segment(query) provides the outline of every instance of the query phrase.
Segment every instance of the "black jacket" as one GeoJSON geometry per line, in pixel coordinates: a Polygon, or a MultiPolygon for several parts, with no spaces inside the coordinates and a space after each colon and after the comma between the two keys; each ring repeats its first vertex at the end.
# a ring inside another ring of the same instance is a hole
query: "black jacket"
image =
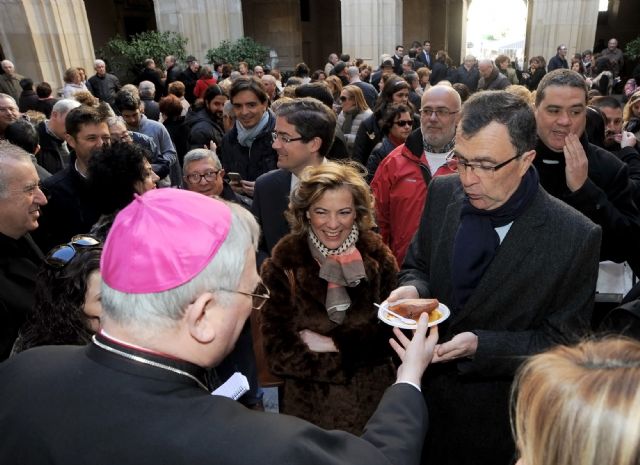
{"type": "Polygon", "coordinates": [[[17,240],[11,238],[0,233],[0,361],[5,360],[9,355],[15,340],[28,312],[30,312],[34,303],[34,293],[38,268],[43,258],[42,253],[28,234],[17,240]]]}
{"type": "Polygon", "coordinates": [[[588,159],[588,179],[581,188],[572,193],[566,185],[564,154],[550,151],[540,139],[536,147],[537,155],[533,162],[540,175],[540,184],[552,195],[562,200],[582,213],[594,222],[602,227],[602,241],[600,259],[620,262],[639,258],[640,214],[633,200],[633,189],[629,179],[628,166],[606,150],[589,143],[583,134],[581,141],[588,159]],[[554,160],[556,164],[545,163],[544,160],[554,160]]]}
{"type": "Polygon", "coordinates": [[[39,220],[40,226],[33,234],[34,239],[43,252],[47,253],[54,246],[68,242],[76,234],[88,233],[94,223],[98,220],[100,215],[89,191],[88,181],[79,174],[75,168],[75,156],[72,155],[70,165],[43,182],[43,186],[49,198],[48,204],[42,207],[42,213],[39,220]]]}
{"type": "Polygon", "coordinates": [[[208,112],[206,108],[203,108],[198,111],[188,113],[185,123],[189,129],[188,142],[189,150],[205,146],[209,146],[210,141],[213,140],[219,148],[221,145],[223,136],[225,135],[221,122],[215,120],[213,116],[208,112]]]}
{"type": "Polygon", "coordinates": [[[108,103],[113,106],[116,93],[120,90],[121,86],[119,80],[115,75],[107,73],[102,77],[95,75],[88,79],[87,84],[86,84],[89,91],[97,98],[108,103]]]}
{"type": "Polygon", "coordinates": [[[461,65],[457,68],[453,84],[454,83],[460,83],[465,84],[469,88],[470,92],[474,92],[477,90],[480,77],[479,72],[476,66],[472,66],[471,70],[467,70],[465,66],[461,65]]]}
{"type": "Polygon", "coordinates": [[[275,115],[269,111],[269,121],[263,130],[254,141],[251,148],[245,147],[240,145],[237,138],[238,134],[236,126],[223,137],[221,147],[221,155],[220,159],[224,168],[227,173],[234,172],[239,173],[243,180],[254,181],[261,175],[277,168],[277,153],[272,147],[272,135],[275,125],[275,115]]]}
{"type": "Polygon", "coordinates": [[[46,169],[49,173],[54,174],[60,171],[64,168],[66,162],[65,158],[68,156],[65,150],[63,150],[63,145],[64,141],[57,138],[49,133],[46,128],[46,123],[43,121],[36,126],[36,128],[39,138],[40,151],[36,154],[36,158],[39,165],[46,169]]]}

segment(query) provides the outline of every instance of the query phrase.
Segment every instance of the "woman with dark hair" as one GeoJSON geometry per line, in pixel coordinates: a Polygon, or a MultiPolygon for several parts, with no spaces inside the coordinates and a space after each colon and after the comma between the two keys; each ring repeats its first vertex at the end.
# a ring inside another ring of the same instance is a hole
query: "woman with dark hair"
{"type": "Polygon", "coordinates": [[[414,114],[415,110],[409,102],[410,85],[402,78],[392,74],[387,80],[377,100],[373,110],[373,114],[363,121],[359,128],[356,136],[352,158],[365,166],[373,148],[381,141],[383,136],[380,124],[387,107],[391,104],[400,103],[407,105],[411,108],[412,114],[414,121],[413,128],[419,127],[419,118],[414,114]]]}
{"type": "Polygon", "coordinates": [[[326,78],[327,77],[323,70],[315,70],[311,76],[311,80],[310,82],[324,81],[326,78]]]}
{"type": "Polygon", "coordinates": [[[539,83],[542,78],[546,73],[545,65],[546,66],[544,59],[541,57],[537,56],[533,57],[529,60],[529,73],[523,73],[523,84],[532,92],[536,90],[539,83]]]}
{"type": "Polygon", "coordinates": [[[383,135],[382,141],[375,146],[367,162],[367,179],[370,183],[381,161],[398,146],[404,143],[412,130],[413,120],[411,108],[405,104],[400,103],[390,105],[386,110],[382,120],[381,130],[383,135]]]}
{"type": "Polygon", "coordinates": [[[272,294],[260,313],[264,349],[271,372],[284,380],[283,400],[279,411],[303,418],[323,428],[338,429],[360,434],[389,383],[393,381],[393,363],[386,345],[389,335],[387,328],[379,324],[374,303],[382,301],[396,281],[397,264],[393,256],[378,234],[373,231],[373,199],[369,188],[358,169],[351,165],[328,162],[319,166],[306,168],[291,196],[289,208],[285,214],[293,231],[280,240],[262,267],[262,278],[272,294]]]}
{"type": "Polygon", "coordinates": [[[98,151],[94,153],[89,162],[88,177],[90,188],[101,216],[90,232],[101,240],[105,240],[116,214],[134,199],[135,194],[142,194],[147,191],[155,188],[159,177],[155,174],[149,161],[150,155],[146,150],[134,143],[116,142],[109,145],[105,145],[98,151]]]}
{"type": "Polygon", "coordinates": [[[587,106],[585,132],[589,142],[600,147],[604,148],[606,124],[606,117],[600,108],[593,106],[587,106]]]}
{"type": "Polygon", "coordinates": [[[446,79],[449,71],[449,67],[447,63],[449,58],[445,50],[438,50],[436,54],[435,58],[431,72],[430,79],[430,84],[433,86],[439,82],[446,79]]]}
{"type": "Polygon", "coordinates": [[[35,293],[35,301],[33,310],[28,316],[14,345],[13,353],[17,353],[33,347],[45,345],[83,345],[89,342],[92,335],[99,330],[102,310],[100,303],[100,274],[99,270],[101,247],[100,242],[89,236],[75,236],[70,243],[52,249],[39,271],[35,293]]]}
{"type": "Polygon", "coordinates": [[[189,144],[188,140],[190,130],[185,121],[186,118],[182,115],[183,107],[179,98],[174,95],[168,95],[160,99],[159,108],[163,120],[163,124],[167,130],[174,145],[177,153],[180,165],[182,167],[184,157],[189,149],[189,144]]]}

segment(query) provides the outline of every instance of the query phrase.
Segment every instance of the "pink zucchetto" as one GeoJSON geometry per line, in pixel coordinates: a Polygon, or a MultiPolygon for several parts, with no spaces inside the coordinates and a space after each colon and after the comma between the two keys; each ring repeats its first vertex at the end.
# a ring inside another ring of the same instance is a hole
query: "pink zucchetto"
{"type": "Polygon", "coordinates": [[[117,215],[108,235],[102,254],[100,270],[105,283],[114,290],[127,293],[154,293],[173,289],[191,280],[210,263],[229,233],[231,221],[231,210],[225,203],[194,192],[176,189],[165,188],[152,190],[136,198],[117,215]]]}

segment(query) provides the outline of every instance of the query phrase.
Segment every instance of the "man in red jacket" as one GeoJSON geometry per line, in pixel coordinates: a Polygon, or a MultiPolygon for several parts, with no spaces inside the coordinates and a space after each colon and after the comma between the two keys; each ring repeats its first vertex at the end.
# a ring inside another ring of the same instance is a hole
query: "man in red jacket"
{"type": "Polygon", "coordinates": [[[428,185],[433,176],[451,173],[445,162],[454,144],[456,127],[461,106],[461,101],[457,92],[449,86],[434,86],[424,93],[421,100],[421,127],[413,132],[407,139],[405,143],[399,146],[382,161],[371,184],[376,202],[376,217],[383,239],[389,246],[401,265],[411,240],[418,227],[421,214],[425,203],[428,185]]]}

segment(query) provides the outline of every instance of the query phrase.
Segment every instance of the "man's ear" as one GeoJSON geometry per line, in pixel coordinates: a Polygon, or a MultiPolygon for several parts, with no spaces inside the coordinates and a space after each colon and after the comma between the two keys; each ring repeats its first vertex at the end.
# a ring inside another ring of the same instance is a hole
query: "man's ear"
{"type": "Polygon", "coordinates": [[[203,344],[207,344],[211,342],[215,339],[216,335],[215,321],[213,317],[213,312],[214,298],[213,294],[209,292],[205,292],[199,296],[196,300],[187,307],[184,318],[185,318],[190,335],[197,341],[203,344]]]}
{"type": "Polygon", "coordinates": [[[75,144],[76,146],[75,140],[72,136],[66,133],[65,134],[65,139],[67,143],[67,145],[74,149],[75,149],[75,144]]]}
{"type": "Polygon", "coordinates": [[[321,138],[316,136],[308,142],[311,144],[309,148],[311,152],[319,152],[319,151],[322,146],[322,140],[321,138]]]}

